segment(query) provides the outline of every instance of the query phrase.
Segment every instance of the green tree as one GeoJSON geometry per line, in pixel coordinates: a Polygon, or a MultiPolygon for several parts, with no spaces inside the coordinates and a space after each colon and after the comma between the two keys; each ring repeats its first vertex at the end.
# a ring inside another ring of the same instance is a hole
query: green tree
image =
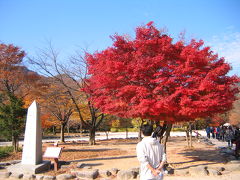
{"type": "Polygon", "coordinates": [[[15,96],[11,94],[5,95],[1,94],[0,99],[0,130],[2,135],[8,140],[12,140],[12,145],[14,149],[14,153],[18,151],[18,142],[20,134],[23,132],[25,121],[24,121],[26,113],[26,109],[23,108],[24,103],[23,103],[22,99],[18,98],[15,96]]]}

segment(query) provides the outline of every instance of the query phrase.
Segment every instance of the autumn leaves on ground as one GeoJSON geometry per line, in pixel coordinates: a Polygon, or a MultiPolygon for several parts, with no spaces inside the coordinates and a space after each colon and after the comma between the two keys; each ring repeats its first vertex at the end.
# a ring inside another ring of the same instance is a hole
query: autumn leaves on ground
{"type": "MultiPolygon", "coordinates": [[[[55,172],[52,170],[44,173],[54,175],[70,172],[71,170],[75,169],[78,163],[83,163],[88,165],[94,168],[102,170],[109,170],[113,168],[128,169],[139,166],[136,156],[135,148],[138,141],[137,139],[116,139],[112,140],[97,141],[97,145],[93,146],[89,146],[86,142],[75,142],[60,144],[60,147],[64,147],[63,151],[60,158],[60,161],[65,161],[69,164],[68,168],[62,168],[55,172]]],[[[171,137],[168,143],[167,147],[167,151],[168,161],[171,167],[175,169],[184,169],[198,165],[206,165],[223,163],[227,160],[220,156],[218,151],[212,146],[208,146],[202,143],[199,143],[195,138],[193,143],[194,147],[191,149],[187,148],[186,143],[184,137],[171,137]]],[[[12,159],[21,159],[21,153],[18,153],[0,160],[1,161],[6,161],[12,159]]],[[[47,146],[51,146],[54,145],[50,143],[46,143],[43,147],[43,152],[47,146]]]]}

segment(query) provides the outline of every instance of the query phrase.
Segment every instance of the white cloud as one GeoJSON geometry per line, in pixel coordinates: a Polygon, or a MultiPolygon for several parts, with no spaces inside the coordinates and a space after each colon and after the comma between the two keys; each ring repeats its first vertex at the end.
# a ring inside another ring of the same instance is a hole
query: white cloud
{"type": "Polygon", "coordinates": [[[233,32],[233,28],[231,27],[229,27],[225,33],[218,35],[213,36],[211,40],[207,43],[206,44],[210,46],[212,50],[216,53],[218,53],[219,57],[224,57],[227,62],[231,64],[232,68],[232,70],[229,74],[231,75],[236,74],[239,76],[240,76],[240,32],[233,32]]]}

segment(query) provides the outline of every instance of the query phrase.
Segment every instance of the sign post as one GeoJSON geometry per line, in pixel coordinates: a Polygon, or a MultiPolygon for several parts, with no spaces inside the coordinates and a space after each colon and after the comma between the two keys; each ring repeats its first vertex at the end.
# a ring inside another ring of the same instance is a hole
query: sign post
{"type": "Polygon", "coordinates": [[[58,169],[58,160],[62,151],[62,148],[60,147],[47,147],[47,148],[43,156],[45,158],[53,159],[54,165],[54,171],[57,171],[58,169]]]}

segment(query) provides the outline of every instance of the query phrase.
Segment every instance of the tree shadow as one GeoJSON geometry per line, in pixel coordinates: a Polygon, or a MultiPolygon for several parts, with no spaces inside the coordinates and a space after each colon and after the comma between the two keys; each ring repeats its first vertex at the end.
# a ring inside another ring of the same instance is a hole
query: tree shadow
{"type": "Polygon", "coordinates": [[[68,146],[77,146],[81,145],[84,146],[89,145],[89,143],[85,141],[70,141],[72,142],[59,143],[59,145],[68,146]]]}
{"type": "Polygon", "coordinates": [[[192,161],[186,161],[178,162],[170,163],[171,165],[175,165],[187,163],[196,162],[195,160],[190,160],[192,161]]]}
{"type": "MultiPolygon", "coordinates": [[[[79,146],[80,145],[85,146],[89,144],[87,141],[68,141],[66,142],[58,142],[58,146],[65,146],[63,147],[72,146],[79,146]]],[[[46,144],[46,146],[54,146],[54,142],[46,142],[43,144],[46,144]]]]}
{"type": "Polygon", "coordinates": [[[167,143],[172,143],[179,142],[177,143],[182,142],[186,142],[186,138],[182,136],[178,136],[176,137],[169,137],[169,139],[167,143]]]}
{"type": "Polygon", "coordinates": [[[114,143],[109,143],[107,144],[116,145],[136,145],[138,143],[136,142],[116,142],[114,143]]]}
{"type": "Polygon", "coordinates": [[[90,167],[103,165],[103,163],[83,163],[80,168],[83,168],[90,167]]]}
{"type": "Polygon", "coordinates": [[[171,165],[186,164],[186,166],[178,168],[175,169],[186,169],[190,167],[193,167],[201,165],[207,165],[214,164],[225,163],[227,162],[227,158],[221,155],[220,156],[219,150],[216,149],[212,150],[204,150],[192,149],[188,149],[183,152],[179,153],[176,154],[180,154],[192,160],[188,161],[174,163],[170,163],[171,165]],[[195,162],[201,162],[197,164],[187,165],[187,163],[192,163],[195,162]]]}
{"type": "Polygon", "coordinates": [[[101,149],[63,149],[63,152],[103,152],[108,151],[115,150],[117,149],[110,149],[105,148],[101,149]]]}
{"type": "Polygon", "coordinates": [[[85,164],[84,162],[83,168],[87,166],[92,166],[90,167],[95,166],[99,166],[104,164],[102,163],[89,163],[85,164]]]}
{"type": "Polygon", "coordinates": [[[135,156],[120,156],[116,157],[111,157],[97,158],[92,158],[86,159],[76,160],[68,161],[71,162],[82,162],[89,161],[104,160],[109,160],[120,159],[135,158],[137,157],[135,156]]]}
{"type": "MultiPolygon", "coordinates": [[[[186,166],[178,168],[173,168],[176,170],[182,170],[187,169],[191,167],[203,166],[207,165],[205,166],[209,165],[218,164],[218,163],[211,162],[213,163],[204,163],[193,165],[186,166]]],[[[171,164],[171,163],[170,162],[170,164],[171,164]]]]}
{"type": "Polygon", "coordinates": [[[201,150],[194,149],[190,150],[185,150],[185,152],[179,153],[177,154],[181,154],[196,161],[196,160],[199,161],[208,161],[212,162],[221,163],[225,162],[226,159],[222,156],[220,155],[219,150],[216,149],[212,150],[201,150]]]}

